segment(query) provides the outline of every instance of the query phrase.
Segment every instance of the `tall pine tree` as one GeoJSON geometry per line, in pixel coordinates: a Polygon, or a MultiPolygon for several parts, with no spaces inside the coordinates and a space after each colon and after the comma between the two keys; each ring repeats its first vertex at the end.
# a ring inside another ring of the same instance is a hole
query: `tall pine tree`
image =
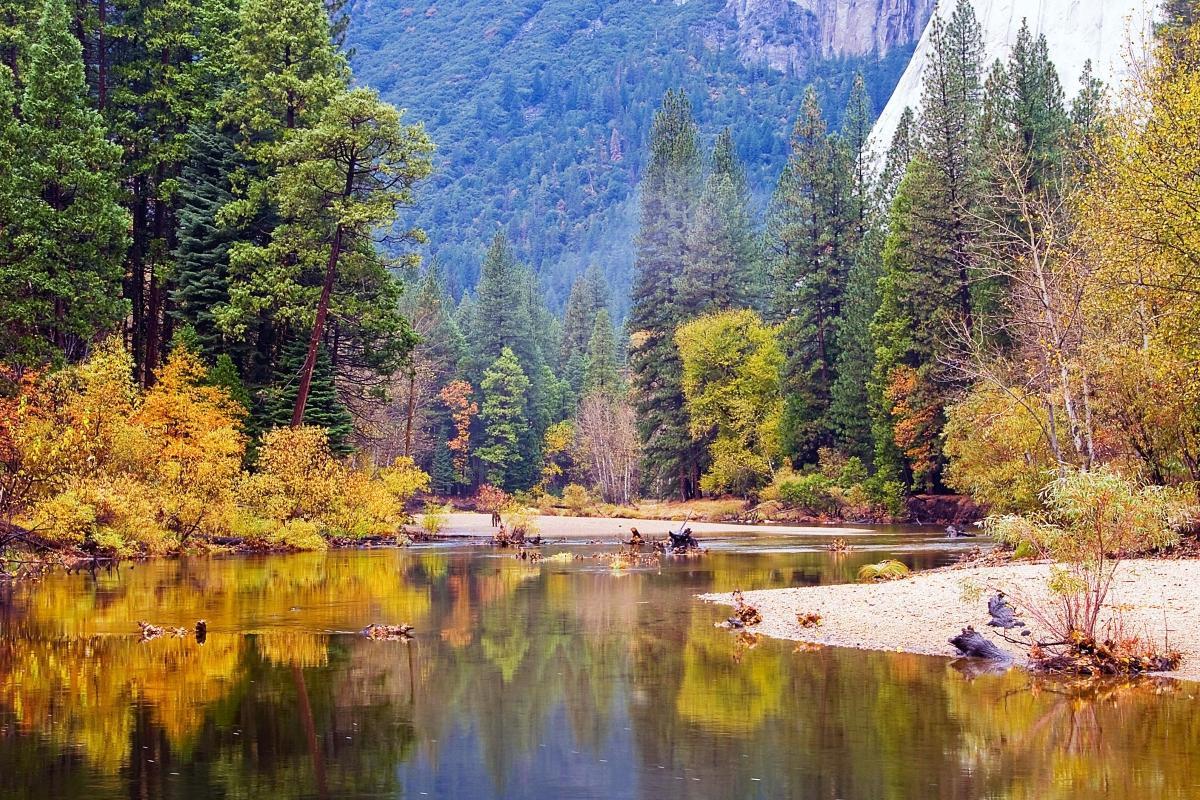
{"type": "Polygon", "coordinates": [[[767,250],[772,260],[773,318],[783,326],[785,411],[782,424],[783,450],[799,463],[815,463],[818,448],[832,444],[832,424],[829,411],[838,347],[838,321],[841,316],[847,279],[855,251],[852,239],[855,222],[850,216],[848,198],[851,191],[846,151],[840,140],[828,132],[815,89],[810,86],[791,137],[791,152],[772,201],[767,231],[767,250]]]}
{"type": "Polygon", "coordinates": [[[681,383],[681,362],[672,337],[680,319],[674,288],[688,258],[688,236],[700,190],[702,168],[697,129],[688,99],[682,92],[668,91],[654,120],[651,136],[650,157],[641,186],[640,229],[636,245],[635,273],[628,327],[631,332],[630,361],[638,430],[643,444],[643,471],[653,491],[665,494],[673,489],[685,500],[695,496],[702,467],[702,449],[691,440],[681,383]]]}

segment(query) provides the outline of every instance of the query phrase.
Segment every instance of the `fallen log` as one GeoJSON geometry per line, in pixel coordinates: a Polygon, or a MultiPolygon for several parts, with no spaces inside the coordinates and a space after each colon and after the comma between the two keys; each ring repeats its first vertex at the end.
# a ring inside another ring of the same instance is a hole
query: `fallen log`
{"type": "MultiPolygon", "coordinates": [[[[1015,610],[1006,600],[1003,592],[999,592],[988,600],[988,611],[991,619],[987,624],[991,627],[996,627],[1005,630],[1011,630],[1015,628],[1026,628],[1026,623],[1017,619],[1015,610]]],[[[1028,636],[1028,630],[1022,634],[1028,636]]]]}
{"type": "Polygon", "coordinates": [[[998,647],[979,633],[973,627],[968,626],[958,635],[948,640],[959,652],[963,657],[981,659],[998,662],[1012,662],[1012,656],[998,647]]]}

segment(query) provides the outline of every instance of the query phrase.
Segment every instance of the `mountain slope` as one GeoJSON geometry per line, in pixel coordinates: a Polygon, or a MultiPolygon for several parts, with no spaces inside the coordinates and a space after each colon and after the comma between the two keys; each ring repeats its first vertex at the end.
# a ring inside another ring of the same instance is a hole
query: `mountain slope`
{"type": "Polygon", "coordinates": [[[808,81],[815,82],[836,122],[857,68],[863,68],[877,111],[889,95],[932,8],[928,0],[769,0],[453,0],[357,0],[348,34],[356,76],[426,124],[438,145],[437,174],[414,213],[432,237],[428,252],[442,264],[456,294],[474,285],[481,256],[497,225],[505,226],[519,255],[539,271],[553,304],[563,302],[573,276],[590,262],[600,263],[620,296],[632,264],[635,194],[652,116],[667,87],[683,87],[691,98],[704,135],[709,138],[729,124],[754,184],[763,191],[773,182],[785,157],[788,132],[808,81]]]}
{"type": "MultiPolygon", "coordinates": [[[[1008,56],[1023,21],[1027,19],[1034,37],[1044,33],[1068,99],[1076,93],[1085,62],[1091,59],[1095,75],[1113,87],[1126,76],[1129,59],[1139,57],[1150,35],[1158,4],[1155,0],[971,0],[984,32],[986,65],[1008,56]]],[[[875,126],[872,141],[877,153],[887,149],[905,107],[917,109],[920,104],[924,71],[928,63],[930,46],[927,27],[909,64],[875,126]]],[[[937,14],[945,20],[953,10],[955,0],[938,0],[937,14]]]]}

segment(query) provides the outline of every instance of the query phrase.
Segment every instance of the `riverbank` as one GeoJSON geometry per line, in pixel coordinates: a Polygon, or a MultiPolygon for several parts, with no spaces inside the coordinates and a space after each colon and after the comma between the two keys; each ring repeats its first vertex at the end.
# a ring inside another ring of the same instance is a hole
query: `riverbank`
{"type": "MultiPolygon", "coordinates": [[[[583,517],[539,515],[533,518],[538,532],[543,538],[610,542],[629,539],[631,529],[636,527],[645,538],[664,538],[668,531],[677,531],[683,520],[597,517],[583,517]]],[[[858,535],[876,535],[880,530],[865,527],[746,524],[714,522],[688,522],[703,546],[703,536],[725,533],[749,533],[823,537],[852,537],[858,535]]],[[[495,532],[488,514],[468,512],[455,512],[448,515],[439,535],[489,537],[495,532]]],[[[419,530],[421,518],[419,514],[415,526],[419,530]]]]}
{"type": "MultiPolygon", "coordinates": [[[[964,587],[986,587],[1025,597],[1043,597],[1050,564],[1018,564],[1005,566],[939,570],[917,574],[908,579],[878,584],[845,584],[745,592],[745,601],[758,608],[764,619],[756,631],[772,637],[841,647],[950,656],[958,655],[948,640],[970,624],[1020,661],[1024,651],[990,633],[985,595],[966,600],[964,587]],[[803,629],[796,620],[799,613],[821,615],[821,626],[803,629]]],[[[1106,607],[1121,610],[1127,631],[1159,643],[1167,637],[1170,647],[1183,653],[1182,667],[1169,676],[1200,682],[1200,605],[1196,598],[1200,583],[1200,560],[1130,560],[1122,563],[1106,607]]],[[[701,595],[709,602],[731,604],[730,594],[701,595]]],[[[1045,634],[1027,616],[1035,638],[1045,634]]]]}

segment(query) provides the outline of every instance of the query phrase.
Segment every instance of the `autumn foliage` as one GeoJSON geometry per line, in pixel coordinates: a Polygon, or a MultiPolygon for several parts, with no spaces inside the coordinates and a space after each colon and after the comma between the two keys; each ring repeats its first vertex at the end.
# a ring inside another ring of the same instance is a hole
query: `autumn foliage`
{"type": "Polygon", "coordinates": [[[175,348],[150,389],[141,390],[134,384],[132,358],[119,344],[104,344],[83,364],[43,375],[6,373],[8,389],[0,403],[0,515],[38,537],[65,548],[121,555],[157,554],[178,551],[200,542],[234,538],[257,546],[319,548],[331,537],[385,536],[399,534],[408,499],[428,487],[428,477],[406,458],[384,469],[353,466],[333,457],[324,429],[305,427],[270,431],[262,438],[255,471],[244,469],[247,440],[242,428],[244,409],[223,389],[207,384],[207,370],[197,356],[185,348],[175,348]]]}

